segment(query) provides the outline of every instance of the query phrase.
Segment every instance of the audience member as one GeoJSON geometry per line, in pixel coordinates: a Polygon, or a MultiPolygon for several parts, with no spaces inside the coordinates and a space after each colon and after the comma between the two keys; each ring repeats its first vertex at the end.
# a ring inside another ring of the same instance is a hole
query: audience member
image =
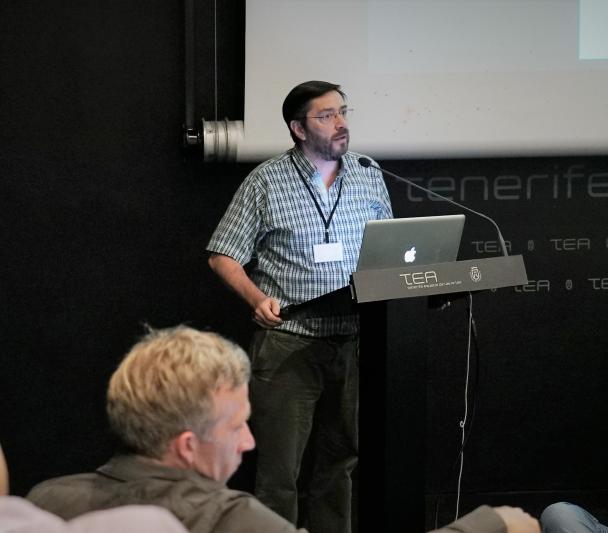
{"type": "Polygon", "coordinates": [[[40,483],[27,496],[35,504],[68,520],[87,511],[129,504],[155,504],[169,509],[190,531],[198,533],[243,531],[265,533],[296,531],[290,523],[263,505],[250,494],[228,489],[225,484],[240,464],[242,453],[252,449],[255,443],[249,429],[250,404],[248,399],[249,361],[244,351],[235,344],[214,333],[197,331],[186,326],[152,332],[132,348],[111,378],[107,396],[107,410],[111,427],[126,448],[94,473],[67,476],[40,483]]]}
{"type": "Polygon", "coordinates": [[[566,502],[560,502],[548,506],[543,512],[541,516],[541,523],[544,533],[608,533],[608,526],[602,524],[591,514],[580,506],[566,502]]]}

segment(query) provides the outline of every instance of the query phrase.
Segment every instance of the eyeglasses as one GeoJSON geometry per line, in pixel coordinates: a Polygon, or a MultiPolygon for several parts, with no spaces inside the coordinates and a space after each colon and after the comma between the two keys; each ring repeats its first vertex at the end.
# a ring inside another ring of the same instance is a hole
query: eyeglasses
{"type": "Polygon", "coordinates": [[[337,111],[328,111],[324,112],[317,116],[310,116],[296,117],[299,119],[313,118],[318,120],[322,124],[328,124],[335,121],[339,115],[343,120],[348,120],[348,115],[355,111],[351,108],[344,108],[337,111]]]}

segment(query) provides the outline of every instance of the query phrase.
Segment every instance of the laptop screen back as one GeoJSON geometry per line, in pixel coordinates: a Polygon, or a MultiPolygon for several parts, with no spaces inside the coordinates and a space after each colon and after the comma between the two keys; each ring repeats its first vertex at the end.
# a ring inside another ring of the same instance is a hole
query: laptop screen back
{"type": "Polygon", "coordinates": [[[456,261],[465,219],[463,214],[451,215],[387,219],[368,221],[365,227],[356,271],[374,269],[383,269],[456,261]]]}

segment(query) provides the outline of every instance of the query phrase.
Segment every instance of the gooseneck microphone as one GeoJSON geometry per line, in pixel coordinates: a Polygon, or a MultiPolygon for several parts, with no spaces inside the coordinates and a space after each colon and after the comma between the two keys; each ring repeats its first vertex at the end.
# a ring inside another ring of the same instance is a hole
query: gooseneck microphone
{"type": "Polygon", "coordinates": [[[502,251],[504,256],[508,256],[507,248],[504,239],[496,222],[488,216],[482,213],[476,211],[466,206],[441,195],[431,190],[421,186],[409,180],[382,168],[377,165],[373,164],[371,160],[365,157],[361,157],[357,160],[361,166],[365,168],[372,167],[390,176],[399,181],[409,184],[409,185],[425,192],[450,203],[487,220],[492,223],[496,230],[502,251]]]}

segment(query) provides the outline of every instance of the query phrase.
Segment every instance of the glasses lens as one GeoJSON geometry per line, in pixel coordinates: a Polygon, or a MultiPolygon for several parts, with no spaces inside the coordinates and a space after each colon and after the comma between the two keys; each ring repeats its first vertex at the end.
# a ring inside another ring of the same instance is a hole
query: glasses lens
{"type": "Polygon", "coordinates": [[[314,117],[319,120],[323,124],[328,124],[331,122],[336,120],[339,115],[344,120],[348,119],[349,116],[353,111],[352,107],[347,109],[342,109],[337,112],[326,112],[318,116],[314,117]]]}

